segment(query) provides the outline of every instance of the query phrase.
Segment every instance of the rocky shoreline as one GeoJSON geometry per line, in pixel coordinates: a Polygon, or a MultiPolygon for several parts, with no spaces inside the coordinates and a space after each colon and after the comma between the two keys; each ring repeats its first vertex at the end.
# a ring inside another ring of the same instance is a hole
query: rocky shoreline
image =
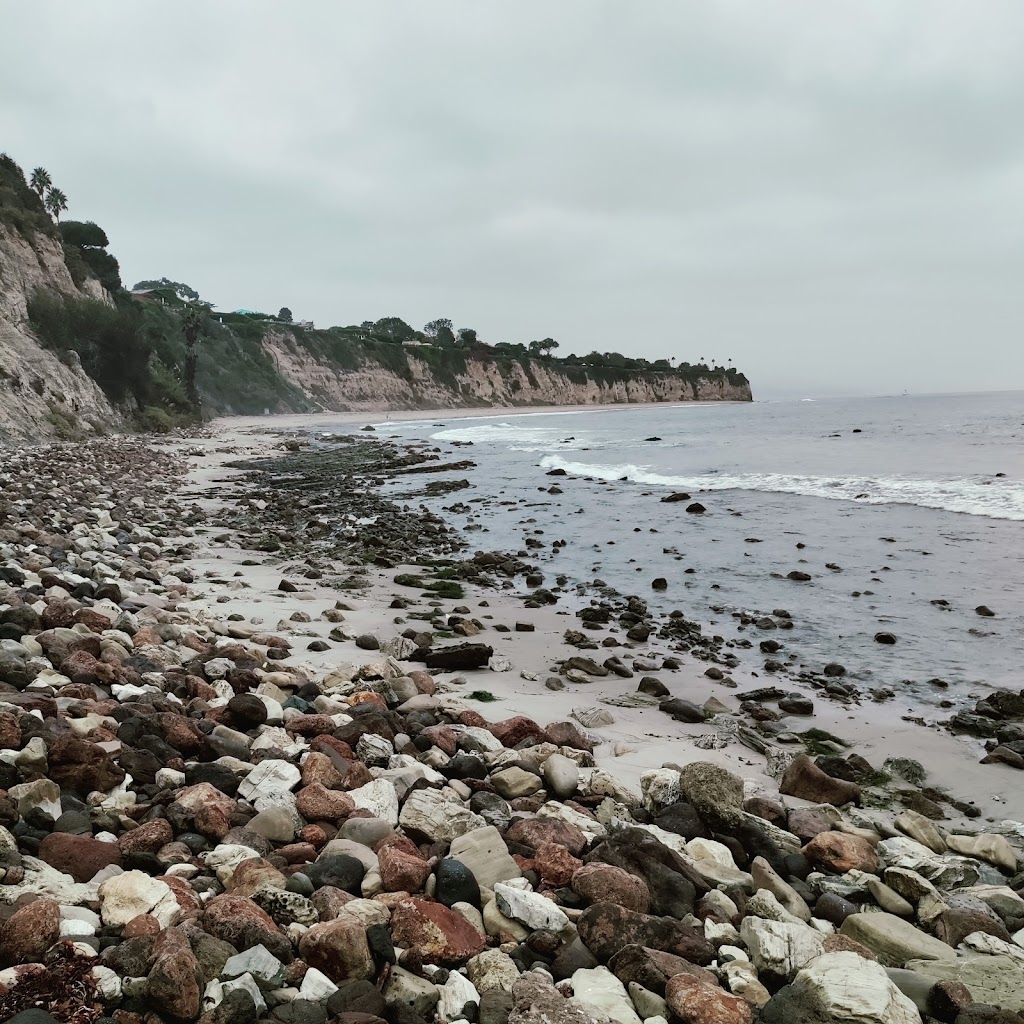
{"type": "MultiPolygon", "coordinates": [[[[213,433],[166,443],[127,437],[6,451],[0,485],[0,1018],[26,1024],[57,1022],[356,1024],[614,1022],[621,1024],[787,1024],[1024,1021],[1024,824],[978,822],[980,795],[929,788],[924,768],[910,757],[873,765],[826,730],[798,725],[814,707],[806,693],[770,687],[696,699],[696,682],[728,668],[729,651],[682,615],[655,621],[640,598],[611,594],[573,602],[567,580],[548,580],[526,552],[469,552],[464,539],[417,501],[469,468],[421,445],[400,447],[364,436],[339,438],[213,433]]],[[[1013,754],[1013,694],[978,712],[1013,754]]]]}

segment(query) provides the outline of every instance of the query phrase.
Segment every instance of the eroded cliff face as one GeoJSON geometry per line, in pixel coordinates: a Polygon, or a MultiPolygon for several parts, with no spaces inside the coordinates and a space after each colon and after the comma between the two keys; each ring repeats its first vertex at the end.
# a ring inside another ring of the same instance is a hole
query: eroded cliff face
{"type": "Polygon", "coordinates": [[[274,360],[280,374],[327,411],[347,411],[420,408],[435,409],[462,407],[505,407],[543,405],[585,405],[701,401],[751,401],[749,385],[737,385],[711,378],[702,378],[695,384],[671,374],[637,371],[589,371],[584,367],[575,367],[571,376],[557,364],[533,359],[528,369],[520,364],[476,359],[467,360],[466,371],[445,379],[411,349],[406,351],[409,365],[408,378],[376,362],[366,363],[357,369],[345,369],[317,358],[299,346],[286,334],[271,331],[264,337],[264,346],[274,360]]]}
{"type": "Polygon", "coordinates": [[[26,307],[31,294],[41,287],[80,297],[104,298],[103,290],[96,281],[87,281],[82,291],[76,287],[64,262],[59,242],[38,234],[30,241],[0,224],[0,441],[36,440],[52,436],[76,424],[87,430],[118,425],[119,417],[96,384],[86,375],[73,353],[67,364],[39,345],[28,324],[26,307]]]}

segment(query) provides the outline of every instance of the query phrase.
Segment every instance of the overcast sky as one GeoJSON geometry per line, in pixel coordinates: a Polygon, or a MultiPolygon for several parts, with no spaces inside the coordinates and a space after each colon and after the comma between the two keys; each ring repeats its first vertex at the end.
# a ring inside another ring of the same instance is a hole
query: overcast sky
{"type": "Polygon", "coordinates": [[[159,275],[186,281],[221,309],[291,310],[324,326],[397,315],[417,326],[441,315],[493,342],[555,337],[565,351],[616,350],[633,355],[734,360],[761,395],[1024,388],[1024,8],[1020,0],[642,0],[407,0],[252,0],[0,1],[0,145],[27,169],[43,164],[69,198],[69,217],[95,220],[107,230],[126,283],[159,275]]]}

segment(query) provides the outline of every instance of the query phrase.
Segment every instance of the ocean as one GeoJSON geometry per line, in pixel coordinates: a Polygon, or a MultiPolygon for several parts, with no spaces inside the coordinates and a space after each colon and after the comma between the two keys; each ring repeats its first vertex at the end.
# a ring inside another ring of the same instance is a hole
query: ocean
{"type": "MultiPolygon", "coordinates": [[[[471,458],[479,468],[464,473],[473,486],[427,503],[465,530],[471,548],[525,551],[528,537],[544,545],[529,552],[551,581],[560,573],[589,595],[596,579],[628,594],[639,594],[660,611],[676,609],[727,639],[749,638],[754,647],[736,651],[745,667],[759,668],[758,640],[778,638],[794,672],[836,660],[867,687],[889,687],[925,703],[963,699],[990,686],[1024,686],[1024,392],[583,409],[566,412],[500,412],[447,420],[441,412],[417,421],[376,423],[381,434],[430,441],[457,458],[471,458]],[[791,613],[794,629],[768,633],[738,620],[778,609],[791,613]],[[688,502],[662,503],[661,497],[682,490],[707,508],[703,514],[686,513],[688,502]],[[880,631],[895,633],[897,643],[885,647],[872,639],[880,631]],[[805,583],[785,578],[793,570],[811,575],[805,583]],[[654,577],[665,577],[667,590],[652,590],[654,577]],[[992,609],[991,618],[977,614],[979,605],[992,609]]],[[[573,593],[566,604],[590,599],[573,593]]]]}

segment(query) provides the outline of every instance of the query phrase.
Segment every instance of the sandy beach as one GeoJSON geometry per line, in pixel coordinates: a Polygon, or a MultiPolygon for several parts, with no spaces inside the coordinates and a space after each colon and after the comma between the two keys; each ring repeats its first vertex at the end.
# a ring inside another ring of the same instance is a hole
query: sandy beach
{"type": "MultiPolygon", "coordinates": [[[[689,724],[675,721],[659,711],[656,702],[634,708],[608,702],[634,694],[637,683],[612,675],[552,692],[543,682],[572,651],[562,638],[582,600],[568,595],[558,607],[531,609],[507,592],[476,589],[465,602],[490,623],[530,622],[533,632],[486,633],[486,641],[512,665],[504,672],[470,673],[469,681],[450,688],[456,696],[479,688],[491,691],[499,701],[476,706],[488,718],[528,715],[544,721],[560,720],[583,708],[605,708],[615,723],[591,730],[600,743],[594,752],[599,764],[636,789],[642,772],[696,758],[714,761],[768,788],[778,784],[766,774],[766,757],[710,723],[689,724]],[[726,747],[696,746],[695,740],[714,734],[730,738],[726,747]],[[487,609],[475,607],[485,599],[487,609]]],[[[976,805],[985,821],[1024,820],[1024,791],[1016,784],[1017,772],[1003,765],[980,765],[981,743],[920,724],[919,709],[910,703],[844,705],[819,700],[813,718],[802,722],[841,737],[874,765],[894,756],[913,758],[926,767],[929,784],[976,805]]],[[[249,619],[284,626],[295,609],[315,609],[312,622],[301,627],[303,635],[325,637],[332,627],[316,614],[339,596],[334,590],[305,581],[299,594],[281,593],[274,588],[287,567],[270,558],[258,566],[244,565],[253,554],[229,543],[210,545],[195,562],[198,573],[231,578],[230,585],[209,582],[205,602],[211,614],[229,609],[249,619]]],[[[345,424],[355,428],[381,420],[362,412],[273,417],[232,417],[214,421],[209,438],[188,442],[190,457],[189,491],[213,512],[219,501],[207,495],[212,481],[230,481],[240,473],[223,465],[240,457],[258,457],[280,452],[283,439],[297,432],[315,432],[328,425],[345,424]]],[[[353,635],[368,632],[385,639],[400,632],[387,605],[400,590],[391,583],[395,575],[416,567],[371,572],[368,587],[357,599],[346,595],[354,610],[345,614],[353,635]]],[[[673,695],[703,706],[711,697],[738,711],[735,693],[705,676],[706,663],[685,658],[680,668],[659,675],[673,695]]],[[[302,659],[321,672],[342,660],[357,663],[371,660],[373,654],[349,645],[302,659]]],[[[436,421],[485,415],[539,414],[580,410],[538,408],[506,411],[463,409],[438,412],[436,421]]],[[[764,678],[733,670],[739,694],[764,685],[764,678]]],[[[654,639],[634,653],[663,658],[672,652],[654,639]]],[[[395,420],[435,419],[435,414],[416,410],[390,415],[395,420]]],[[[952,826],[968,823],[954,808],[947,808],[952,826]]],[[[458,458],[457,449],[448,448],[441,459],[458,458]]]]}

